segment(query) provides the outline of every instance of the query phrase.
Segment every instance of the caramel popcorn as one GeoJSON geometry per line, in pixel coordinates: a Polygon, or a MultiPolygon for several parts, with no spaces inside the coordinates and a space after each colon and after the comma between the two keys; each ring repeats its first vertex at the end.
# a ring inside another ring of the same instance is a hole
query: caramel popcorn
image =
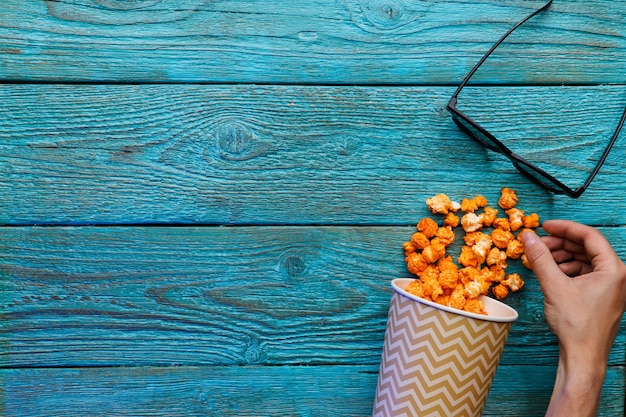
{"type": "Polygon", "coordinates": [[[507,285],[509,289],[513,292],[517,292],[518,291],[524,286],[524,282],[519,274],[515,273],[506,276],[505,280],[502,281],[502,283],[507,285]]]}
{"type": "Polygon", "coordinates": [[[428,238],[435,236],[439,228],[437,224],[433,219],[429,218],[424,218],[419,221],[417,225],[417,229],[421,232],[428,238]]]}
{"type": "Polygon", "coordinates": [[[510,230],[514,232],[520,229],[523,225],[524,211],[516,208],[512,208],[505,211],[505,212],[509,217],[510,230]]]}
{"type": "Polygon", "coordinates": [[[412,245],[417,249],[422,250],[431,244],[429,239],[424,233],[420,232],[417,232],[412,235],[411,240],[412,245]]]}
{"type": "Polygon", "coordinates": [[[420,276],[423,271],[427,268],[428,264],[425,260],[423,254],[414,252],[405,257],[405,261],[407,266],[408,271],[416,275],[420,276]]]}
{"type": "Polygon", "coordinates": [[[514,239],[513,234],[509,231],[497,228],[492,231],[491,235],[494,246],[500,249],[506,249],[510,241],[514,239]]]}
{"type": "Polygon", "coordinates": [[[440,243],[433,243],[422,250],[423,259],[429,264],[431,264],[440,259],[444,256],[445,252],[445,246],[440,243]]]}
{"type": "Polygon", "coordinates": [[[509,294],[509,290],[507,286],[502,284],[497,284],[499,285],[494,286],[492,290],[492,292],[497,299],[502,300],[509,294]]]}
{"type": "Polygon", "coordinates": [[[497,216],[498,212],[498,210],[490,207],[485,207],[484,212],[479,215],[479,219],[483,225],[483,226],[488,227],[492,226],[497,216]]]}
{"type": "Polygon", "coordinates": [[[477,267],[480,263],[479,259],[474,252],[470,246],[463,246],[461,249],[461,253],[458,258],[458,263],[466,267],[477,267]]]}
{"type": "Polygon", "coordinates": [[[506,250],[506,256],[513,259],[519,259],[522,255],[524,252],[524,248],[522,243],[518,240],[511,240],[508,244],[506,250]]]}
{"type": "Polygon", "coordinates": [[[523,216],[522,220],[523,222],[523,227],[526,228],[530,229],[534,229],[539,227],[539,217],[537,213],[533,213],[527,216],[523,216]]]}
{"type": "Polygon", "coordinates": [[[508,219],[506,218],[496,218],[493,223],[493,227],[499,229],[506,231],[511,231],[511,227],[508,219]]]}
{"type": "Polygon", "coordinates": [[[459,217],[453,213],[451,212],[446,215],[446,216],[443,222],[444,226],[449,226],[453,228],[458,226],[460,221],[459,217]]]}
{"type": "Polygon", "coordinates": [[[461,222],[463,229],[467,232],[472,232],[482,229],[483,225],[479,217],[473,212],[468,212],[462,217],[461,222]]]}
{"type": "Polygon", "coordinates": [[[461,207],[459,204],[452,201],[450,199],[446,194],[438,194],[433,197],[426,200],[427,207],[431,210],[433,214],[447,214],[450,212],[454,212],[458,211],[461,207]]]}
{"type": "Polygon", "coordinates": [[[483,196],[479,195],[471,199],[465,198],[461,201],[461,210],[464,212],[474,212],[483,207],[487,206],[487,199],[483,196]]]}
{"type": "Polygon", "coordinates": [[[484,305],[477,297],[490,293],[499,300],[505,299],[512,292],[518,291],[525,285],[522,277],[516,273],[506,275],[509,260],[520,260],[529,269],[528,263],[521,240],[521,234],[530,232],[539,227],[539,216],[535,213],[526,216],[523,210],[517,208],[518,198],[514,190],[503,187],[498,202],[499,207],[504,210],[506,217],[498,217],[498,209],[489,206],[486,197],[479,195],[472,198],[463,198],[460,204],[453,201],[445,194],[438,194],[426,200],[427,208],[434,214],[445,216],[441,225],[433,219],[424,216],[417,224],[417,232],[413,233],[410,241],[402,243],[407,269],[419,278],[406,287],[406,291],[419,297],[454,308],[481,314],[485,314],[484,305]],[[465,233],[459,254],[456,260],[446,252],[456,240],[454,229],[460,225],[465,233]],[[455,213],[460,210],[464,213],[460,220],[455,213]]]}
{"type": "Polygon", "coordinates": [[[501,189],[501,195],[498,201],[500,207],[505,210],[510,209],[516,206],[518,199],[516,192],[506,187],[501,189]]]}
{"type": "Polygon", "coordinates": [[[507,259],[508,253],[503,251],[496,247],[493,247],[487,255],[486,260],[487,265],[492,266],[498,266],[502,268],[502,269],[506,269],[508,265],[506,261],[507,259]]]}
{"type": "Polygon", "coordinates": [[[447,247],[448,246],[453,243],[455,239],[455,235],[453,231],[451,226],[446,226],[439,228],[436,235],[439,240],[440,243],[447,247]]]}

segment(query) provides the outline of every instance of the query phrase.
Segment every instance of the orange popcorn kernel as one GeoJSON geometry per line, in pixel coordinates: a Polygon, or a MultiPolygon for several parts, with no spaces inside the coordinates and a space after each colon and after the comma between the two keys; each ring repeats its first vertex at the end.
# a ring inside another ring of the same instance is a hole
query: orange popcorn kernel
{"type": "Polygon", "coordinates": [[[491,273],[491,281],[495,283],[496,282],[501,282],[505,277],[505,269],[498,265],[493,265],[489,267],[489,269],[491,273]]]}
{"type": "Polygon", "coordinates": [[[519,274],[515,273],[506,276],[506,277],[502,282],[502,283],[507,285],[509,289],[513,292],[516,292],[520,290],[524,285],[525,284],[523,280],[519,274]]]}
{"type": "Polygon", "coordinates": [[[428,246],[422,251],[423,258],[427,263],[431,264],[440,259],[445,255],[445,246],[440,243],[432,243],[428,246]]]}
{"type": "Polygon", "coordinates": [[[437,280],[430,280],[424,283],[423,289],[425,295],[430,297],[435,303],[439,297],[445,293],[437,280]]]}
{"type": "Polygon", "coordinates": [[[439,228],[438,224],[432,219],[427,217],[420,220],[417,225],[417,229],[424,234],[427,238],[431,238],[435,236],[439,228]]]}
{"type": "Polygon", "coordinates": [[[511,258],[514,259],[518,259],[522,256],[524,252],[524,248],[522,243],[518,240],[511,240],[508,244],[506,250],[506,255],[511,258]]]}
{"type": "Polygon", "coordinates": [[[498,201],[500,207],[505,210],[510,209],[516,206],[518,199],[516,192],[506,187],[501,189],[501,195],[498,201]]]}
{"type": "Polygon", "coordinates": [[[429,264],[422,272],[420,276],[419,276],[421,280],[425,283],[432,280],[437,281],[439,276],[439,270],[436,265],[429,264]]]}
{"type": "Polygon", "coordinates": [[[420,232],[416,232],[412,235],[411,240],[411,242],[416,249],[422,250],[431,244],[429,239],[424,233],[420,232]]]}
{"type": "Polygon", "coordinates": [[[487,206],[487,199],[483,196],[479,195],[471,199],[464,198],[461,203],[461,210],[464,212],[474,212],[480,208],[487,206]]]}
{"type": "Polygon", "coordinates": [[[478,267],[480,263],[479,259],[474,252],[470,246],[465,245],[461,249],[461,253],[457,260],[459,264],[465,267],[478,267]]]}
{"type": "Polygon", "coordinates": [[[458,272],[458,267],[454,262],[451,256],[447,256],[439,260],[437,266],[438,268],[441,272],[449,270],[456,271],[458,272]]]}
{"type": "Polygon", "coordinates": [[[476,243],[472,247],[473,251],[479,259],[481,263],[485,262],[486,257],[488,253],[492,246],[492,240],[490,236],[486,234],[482,234],[476,243]]]}
{"type": "Polygon", "coordinates": [[[478,276],[480,272],[477,267],[473,267],[469,266],[470,267],[466,267],[459,269],[459,278],[462,284],[465,285],[470,282],[475,280],[478,276]]]}
{"type": "Polygon", "coordinates": [[[450,256],[448,256],[439,260],[437,266],[440,272],[438,279],[439,284],[445,289],[455,290],[458,280],[458,266],[454,262],[450,256]]]}
{"type": "Polygon", "coordinates": [[[511,231],[511,227],[508,218],[496,218],[493,223],[493,227],[499,229],[506,231],[511,231]]]}
{"type": "Polygon", "coordinates": [[[478,216],[473,212],[468,212],[462,217],[461,222],[463,229],[467,232],[472,232],[482,229],[483,225],[478,216]]]}
{"type": "Polygon", "coordinates": [[[413,253],[417,251],[417,249],[413,244],[412,242],[404,242],[402,246],[405,253],[405,256],[411,253],[413,253]]]}
{"type": "Polygon", "coordinates": [[[460,221],[459,217],[457,216],[453,213],[448,213],[445,218],[443,222],[444,226],[449,226],[453,228],[458,226],[458,225],[460,221]]]}
{"type": "Polygon", "coordinates": [[[483,225],[483,226],[488,227],[492,226],[492,225],[496,218],[498,213],[498,210],[490,207],[485,207],[484,212],[479,215],[479,219],[483,225]]]}
{"type": "Polygon", "coordinates": [[[425,260],[423,254],[414,252],[409,254],[405,257],[405,261],[407,266],[407,270],[412,273],[419,276],[427,268],[428,264],[425,260]]]}
{"type": "Polygon", "coordinates": [[[475,299],[469,299],[471,300],[467,300],[464,306],[463,310],[466,311],[478,314],[486,315],[487,313],[484,309],[484,304],[481,300],[475,299]]]}
{"type": "Polygon", "coordinates": [[[493,287],[492,290],[493,295],[494,295],[497,299],[502,300],[509,294],[509,290],[507,286],[502,284],[498,284],[498,285],[493,287]]]}
{"type": "Polygon", "coordinates": [[[455,212],[460,209],[460,205],[457,203],[451,201],[449,197],[445,194],[438,194],[433,197],[426,200],[427,207],[431,210],[433,214],[447,214],[450,212],[455,212]]]}
{"type": "Polygon", "coordinates": [[[465,306],[466,302],[466,298],[464,294],[464,284],[457,284],[455,288],[451,294],[448,302],[448,306],[456,309],[463,310],[465,306]]]}
{"type": "Polygon", "coordinates": [[[493,247],[487,255],[486,260],[487,265],[492,266],[498,266],[502,268],[502,269],[506,269],[508,265],[506,261],[508,256],[506,252],[502,251],[498,247],[493,247]]]}
{"type": "Polygon", "coordinates": [[[501,229],[494,229],[491,234],[492,239],[494,246],[500,249],[505,249],[510,241],[514,239],[513,235],[510,231],[506,231],[501,229]]]}
{"type": "Polygon", "coordinates": [[[440,242],[442,244],[447,247],[455,241],[455,235],[450,226],[445,226],[440,228],[439,228],[436,235],[440,242]]]}
{"type": "Polygon", "coordinates": [[[405,289],[405,291],[418,297],[425,298],[424,289],[424,285],[422,281],[418,280],[413,280],[405,289]]]}
{"type": "Polygon", "coordinates": [[[509,216],[509,221],[511,229],[514,232],[520,229],[523,225],[524,211],[516,208],[512,208],[504,212],[509,216]]]}
{"type": "Polygon", "coordinates": [[[523,222],[523,227],[526,228],[532,229],[540,227],[539,226],[539,217],[537,213],[533,213],[527,216],[523,216],[522,220],[523,222]]]}

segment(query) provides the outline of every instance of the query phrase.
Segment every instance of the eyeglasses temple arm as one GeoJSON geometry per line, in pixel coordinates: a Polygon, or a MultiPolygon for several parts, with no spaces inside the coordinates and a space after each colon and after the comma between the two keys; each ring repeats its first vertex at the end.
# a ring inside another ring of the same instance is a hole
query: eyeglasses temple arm
{"type": "Polygon", "coordinates": [[[455,99],[458,95],[461,89],[466,85],[469,80],[483,63],[504,40],[515,30],[520,26],[533,17],[546,9],[552,4],[553,0],[549,0],[547,3],[527,16],[521,20],[510,29],[495,43],[492,46],[483,56],[478,62],[470,71],[466,76],[453,95],[452,98],[455,99]]]}

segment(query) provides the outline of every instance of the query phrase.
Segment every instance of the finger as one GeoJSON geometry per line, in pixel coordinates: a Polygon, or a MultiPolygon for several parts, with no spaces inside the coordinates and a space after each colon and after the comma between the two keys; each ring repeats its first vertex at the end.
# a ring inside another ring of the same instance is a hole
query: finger
{"type": "Polygon", "coordinates": [[[577,258],[577,255],[567,251],[563,250],[558,250],[554,251],[551,251],[553,257],[556,263],[558,264],[574,260],[577,258]]]}
{"type": "Polygon", "coordinates": [[[544,292],[550,292],[553,285],[559,286],[557,277],[563,277],[563,273],[557,264],[552,255],[550,250],[542,240],[535,233],[525,233],[521,236],[527,258],[532,269],[536,275],[544,292]]]}
{"type": "Polygon", "coordinates": [[[548,220],[543,223],[543,229],[548,233],[554,236],[562,238],[577,245],[582,246],[590,259],[600,255],[614,252],[610,244],[599,231],[592,227],[566,220],[548,220]]]}
{"type": "Polygon", "coordinates": [[[567,240],[559,237],[549,235],[541,238],[546,244],[552,252],[563,250],[569,252],[573,254],[586,254],[584,246],[567,240]]]}
{"type": "Polygon", "coordinates": [[[569,261],[571,262],[566,262],[558,264],[561,271],[570,277],[574,277],[584,275],[594,271],[589,263],[578,261],[569,261]]]}

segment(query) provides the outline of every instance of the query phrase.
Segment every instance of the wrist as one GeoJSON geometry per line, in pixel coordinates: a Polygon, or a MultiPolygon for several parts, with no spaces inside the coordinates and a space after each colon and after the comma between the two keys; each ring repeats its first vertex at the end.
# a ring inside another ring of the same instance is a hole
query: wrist
{"type": "Polygon", "coordinates": [[[592,360],[588,357],[582,357],[568,358],[560,356],[554,389],[546,416],[557,417],[563,416],[572,417],[590,417],[596,415],[601,392],[607,369],[607,360],[592,360]]]}

